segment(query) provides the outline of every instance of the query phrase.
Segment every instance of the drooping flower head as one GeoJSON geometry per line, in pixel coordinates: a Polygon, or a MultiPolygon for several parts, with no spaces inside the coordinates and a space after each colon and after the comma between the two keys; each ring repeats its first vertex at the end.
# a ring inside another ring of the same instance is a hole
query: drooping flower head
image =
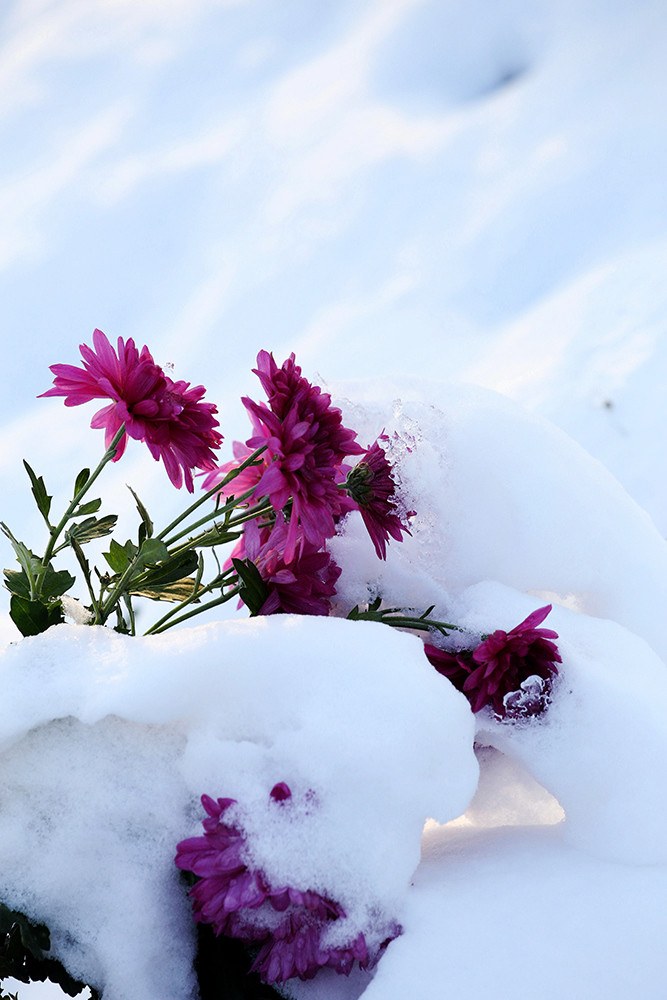
{"type": "Polygon", "coordinates": [[[348,455],[363,454],[363,449],[355,440],[356,434],[343,426],[341,410],[331,405],[331,396],[304,379],[292,353],[279,369],[272,354],[262,350],[257,357],[257,374],[267,395],[269,405],[244,398],[243,402],[254,424],[254,434],[246,443],[251,450],[266,445],[265,463],[254,493],[257,498],[268,496],[274,509],[279,512],[291,502],[284,556],[287,564],[293,560],[298,546],[304,540],[317,549],[334,534],[336,520],[346,508],[345,495],[335,483],[336,469],[348,455]]]}
{"type": "Polygon", "coordinates": [[[361,460],[347,476],[345,486],[348,493],[357,504],[365,525],[373,542],[378,558],[386,560],[386,543],[391,535],[397,541],[402,541],[402,533],[410,533],[407,527],[400,519],[396,502],[396,486],[392,474],[392,468],[386,457],[386,452],[377,441],[366,451],[361,460]]]}
{"type": "Polygon", "coordinates": [[[336,592],[335,583],[342,572],[325,549],[316,549],[305,538],[289,564],[286,560],[285,551],[289,531],[282,515],[278,515],[273,527],[260,528],[255,521],[249,522],[244,533],[244,555],[255,563],[267,589],[267,599],[257,613],[261,615],[284,613],[315,615],[328,615],[331,607],[330,599],[336,592]]]}
{"type": "MultiPolygon", "coordinates": [[[[65,396],[65,406],[76,406],[94,399],[111,399],[111,403],[97,412],[90,423],[93,428],[104,428],[107,448],[124,422],[128,437],[145,442],[154,459],[163,461],[171,482],[179,489],[184,481],[187,489],[193,493],[192,469],[210,470],[216,467],[214,450],[220,447],[222,436],[216,429],[219,425],[214,416],[217,411],[215,405],[201,401],[206,389],[183,381],[173,382],[154,361],[146,345],[139,353],[132,339],[118,338],[116,351],[101,330],[94,330],[92,347],[80,345],[83,367],[61,364],[51,365],[55,385],[41,396],[65,396]]],[[[118,460],[125,450],[126,440],[124,436],[119,443],[114,460],[118,460]]]]}
{"type": "MultiPolygon", "coordinates": [[[[201,800],[208,817],[203,822],[205,834],[182,841],[178,846],[175,862],[180,869],[194,873],[199,879],[190,891],[195,921],[211,924],[217,936],[223,934],[259,947],[252,967],[266,983],[284,982],[291,978],[310,979],[323,967],[333,968],[338,973],[349,974],[355,959],[362,968],[368,968],[391,938],[400,933],[400,928],[394,926],[376,954],[371,956],[363,933],[358,933],[349,944],[332,946],[326,943],[326,931],[336,922],[345,919],[345,912],[339,903],[315,891],[287,886],[273,886],[262,872],[249,862],[244,831],[227,815],[236,800],[222,798],[215,801],[205,794],[201,800]]],[[[276,809],[289,807],[292,791],[281,781],[269,793],[276,809]]]]}
{"type": "Polygon", "coordinates": [[[473,711],[477,712],[489,704],[498,717],[513,719],[542,714],[548,703],[553,679],[558,673],[557,663],[561,663],[561,657],[553,640],[559,637],[554,630],[538,628],[553,606],[548,605],[535,611],[508,633],[498,630],[487,637],[475,648],[452,653],[429,644],[425,644],[425,652],[432,665],[468,697],[473,711]]]}

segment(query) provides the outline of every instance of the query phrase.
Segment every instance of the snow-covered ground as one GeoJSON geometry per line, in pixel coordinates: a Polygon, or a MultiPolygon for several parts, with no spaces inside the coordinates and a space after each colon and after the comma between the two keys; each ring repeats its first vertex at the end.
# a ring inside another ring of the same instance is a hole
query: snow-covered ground
{"type": "MultiPolygon", "coordinates": [[[[34,397],[50,385],[49,363],[74,362],[94,327],[144,343],[181,378],[205,384],[219,407],[227,444],[247,433],[239,395],[256,390],[250,370],[260,347],[281,359],[294,350],[307,375],[331,382],[352,423],[413,435],[418,446],[403,458],[424,519],[414,537],[391,553],[381,582],[391,600],[442,604],[480,628],[511,627],[547,598],[563,645],[563,677],[575,693],[571,713],[555,699],[553,721],[537,736],[484,730],[478,737],[503,751],[486,750],[474,806],[452,824],[426,826],[421,863],[401,900],[404,935],[392,944],[363,996],[369,1000],[458,996],[468,1000],[664,998],[665,867],[660,848],[665,819],[663,681],[667,506],[664,453],[667,365],[667,130],[665,126],[667,19],[664,2],[607,0],[335,0],[7,0],[0,12],[0,267],[5,387],[0,401],[1,518],[30,543],[41,544],[20,460],[26,458],[61,497],[81,465],[94,463],[102,447],[84,412],[34,397]],[[408,379],[426,377],[458,383],[449,389],[408,379]],[[540,418],[545,417],[590,452],[592,459],[540,418]]],[[[130,517],[125,482],[132,483],[158,519],[177,507],[160,469],[136,446],[109,475],[108,506],[130,517]]],[[[372,570],[353,528],[338,543],[344,599],[358,600],[372,570]]],[[[303,995],[340,1000],[345,980],[315,982],[303,995]]],[[[59,995],[38,985],[18,988],[22,1000],[59,995]]],[[[81,706],[65,699],[63,712],[92,725],[81,706]]],[[[406,773],[394,791],[398,813],[410,783],[406,773]]],[[[374,660],[373,644],[359,641],[359,661],[374,660]]],[[[411,748],[409,728],[396,733],[411,748]]]]}

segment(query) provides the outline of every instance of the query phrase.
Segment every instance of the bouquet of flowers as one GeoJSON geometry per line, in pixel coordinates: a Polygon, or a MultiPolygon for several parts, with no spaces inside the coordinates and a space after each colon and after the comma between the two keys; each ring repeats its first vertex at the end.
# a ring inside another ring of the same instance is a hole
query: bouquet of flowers
{"type": "MultiPolygon", "coordinates": [[[[434,610],[387,605],[381,592],[362,594],[354,605],[343,609],[336,595],[341,571],[330,548],[354,513],[361,518],[378,559],[384,561],[391,541],[400,543],[420,518],[403,497],[391,454],[397,443],[378,426],[376,439],[362,445],[326,392],[306,380],[293,354],[279,366],[271,353],[260,351],[255,371],[266,399],[242,399],[253,429],[245,443],[234,442],[234,459],[218,463],[222,440],[215,405],[205,400],[205,388],[173,379],[158,366],[149,351],[119,337],[116,348],[96,329],[92,346],[81,345],[82,365],[53,364],[54,384],[43,397],[63,397],[66,407],[101,399],[109,401],[92,417],[91,426],[105,431],[105,451],[95,469],[83,468],[74,479],[72,497],[61,516],[52,515],[53,500],[42,478],[25,462],[33,497],[47,530],[47,543],[41,554],[18,539],[6,524],[0,525],[14,551],[19,568],[5,569],[11,618],[23,636],[36,636],[69,620],[80,626],[106,626],[126,636],[138,636],[138,607],[143,600],[169,605],[142,633],[152,637],[234,600],[253,618],[278,615],[331,616],[378,623],[422,636],[426,660],[466,698],[473,713],[485,713],[501,724],[524,725],[547,711],[561,660],[554,631],[541,627],[552,605],[541,606],[512,629],[476,635],[434,615],[434,610]],[[162,462],[172,486],[194,495],[196,478],[202,484],[197,496],[164,528],[156,529],[146,504],[133,492],[139,523],[135,539],[115,538],[117,516],[102,511],[102,500],[90,494],[108,464],[121,460],[129,438],[145,444],[154,460],[162,462]],[[101,566],[91,565],[85,547],[97,539],[108,539],[101,566]],[[80,571],[80,583],[57,557],[72,554],[80,571]]],[[[370,970],[402,928],[391,914],[381,917],[370,934],[356,927],[353,937],[337,931],[347,920],[342,902],[316,886],[276,881],[255,861],[242,806],[234,798],[202,796],[203,832],[173,845],[199,928],[197,971],[201,997],[270,996],[291,980],[308,980],[325,968],[348,976],[353,967],[370,970]]],[[[4,904],[0,906],[0,978],[54,978],[70,996],[83,986],[49,952],[49,930],[4,904]]],[[[282,779],[266,791],[266,808],[280,818],[295,808],[292,786],[282,779]]]]}

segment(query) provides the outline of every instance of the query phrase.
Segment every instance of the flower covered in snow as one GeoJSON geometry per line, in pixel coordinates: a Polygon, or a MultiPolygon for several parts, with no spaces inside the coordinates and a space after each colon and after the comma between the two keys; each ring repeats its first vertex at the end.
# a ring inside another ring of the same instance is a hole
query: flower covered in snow
{"type": "MultiPolygon", "coordinates": [[[[368,968],[377,957],[370,955],[364,934],[360,932],[346,945],[327,943],[327,931],[346,916],[340,904],[316,891],[288,886],[275,886],[247,858],[245,833],[228,815],[236,800],[227,798],[213,799],[204,794],[201,800],[208,817],[203,821],[204,835],[182,841],[177,847],[176,864],[180,869],[194,873],[198,880],[190,891],[196,921],[211,924],[217,936],[223,934],[254,946],[256,950],[253,968],[266,983],[284,982],[291,978],[310,979],[324,966],[347,975],[356,960],[361,968],[368,968]]],[[[292,792],[283,781],[270,791],[276,808],[286,808],[292,792]]],[[[400,932],[395,926],[378,951],[400,932]]]]}
{"type": "Polygon", "coordinates": [[[347,509],[345,493],[336,484],[336,470],[347,456],[362,454],[363,450],[355,439],[357,434],[343,426],[341,410],[331,405],[331,397],[303,378],[293,353],[279,368],[271,354],[262,350],[257,357],[257,374],[267,395],[269,405],[244,398],[243,402],[253,422],[254,434],[246,443],[250,449],[266,446],[262,471],[255,492],[256,499],[267,495],[275,511],[281,511],[290,503],[288,527],[284,552],[285,562],[292,563],[298,546],[305,541],[316,550],[334,534],[336,521],[347,509]]]}
{"type": "Polygon", "coordinates": [[[559,637],[554,630],[538,628],[553,608],[548,605],[535,611],[508,633],[498,630],[485,638],[476,648],[450,652],[427,643],[424,650],[432,665],[466,695],[475,713],[489,704],[498,717],[513,719],[541,714],[547,706],[553,679],[558,673],[557,663],[561,662],[561,657],[553,640],[559,637]]]}
{"type": "Polygon", "coordinates": [[[259,528],[256,521],[249,522],[244,533],[244,555],[254,562],[267,589],[267,598],[257,614],[264,615],[283,613],[318,615],[328,615],[330,610],[330,599],[336,592],[335,583],[342,572],[325,549],[317,549],[304,539],[291,562],[287,563],[284,552],[287,540],[288,530],[283,517],[279,515],[273,527],[259,528]]]}
{"type": "Polygon", "coordinates": [[[386,543],[391,535],[397,541],[402,541],[402,533],[409,533],[407,526],[402,522],[397,512],[396,496],[396,487],[392,474],[392,468],[386,457],[385,451],[377,441],[366,451],[361,460],[347,476],[344,488],[356,503],[380,559],[386,559],[386,543]]]}
{"type": "MultiPolygon", "coordinates": [[[[201,386],[191,387],[188,382],[171,380],[154,361],[145,345],[139,353],[132,339],[117,338],[117,352],[101,330],[94,330],[92,347],[80,345],[83,367],[61,364],[51,365],[55,386],[41,396],[65,396],[65,406],[76,406],[94,399],[111,399],[111,403],[97,412],[90,423],[93,428],[104,428],[107,448],[124,423],[127,436],[146,443],[154,459],[163,461],[171,482],[179,489],[184,481],[187,489],[193,493],[192,469],[211,470],[216,464],[213,449],[219,448],[223,438],[216,429],[219,425],[214,416],[218,408],[201,400],[206,390],[201,386]]],[[[118,460],[124,452],[126,441],[124,436],[118,444],[114,460],[118,460]]]]}

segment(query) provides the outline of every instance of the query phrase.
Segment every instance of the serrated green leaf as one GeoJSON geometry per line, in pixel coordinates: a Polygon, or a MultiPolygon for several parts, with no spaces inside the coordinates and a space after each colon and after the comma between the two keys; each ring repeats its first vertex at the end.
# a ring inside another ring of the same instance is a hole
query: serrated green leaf
{"type": "Polygon", "coordinates": [[[74,488],[74,492],[73,496],[76,497],[88,481],[90,474],[90,469],[84,468],[79,473],[76,478],[74,488]]]}
{"type": "Polygon", "coordinates": [[[243,560],[232,558],[232,564],[242,583],[239,592],[239,596],[248,609],[252,617],[258,613],[268,597],[268,589],[258,570],[257,566],[249,559],[243,560]]]}
{"type": "Polygon", "coordinates": [[[104,537],[112,532],[117,522],[117,515],[107,515],[99,519],[92,517],[83,519],[83,521],[73,525],[67,531],[66,536],[75,537],[80,546],[96,538],[104,537]]]}
{"type": "Polygon", "coordinates": [[[23,636],[37,635],[47,630],[51,625],[58,624],[64,621],[60,602],[45,604],[40,601],[32,601],[17,595],[13,593],[10,603],[10,616],[23,636]]]}
{"type": "Polygon", "coordinates": [[[102,505],[102,499],[95,499],[79,506],[71,516],[74,517],[78,517],[84,515],[96,513],[102,505]]]}
{"type": "Polygon", "coordinates": [[[31,482],[32,490],[38,509],[48,524],[48,516],[50,509],[52,497],[47,494],[43,478],[37,476],[30,466],[24,459],[23,463],[31,482]]]}

